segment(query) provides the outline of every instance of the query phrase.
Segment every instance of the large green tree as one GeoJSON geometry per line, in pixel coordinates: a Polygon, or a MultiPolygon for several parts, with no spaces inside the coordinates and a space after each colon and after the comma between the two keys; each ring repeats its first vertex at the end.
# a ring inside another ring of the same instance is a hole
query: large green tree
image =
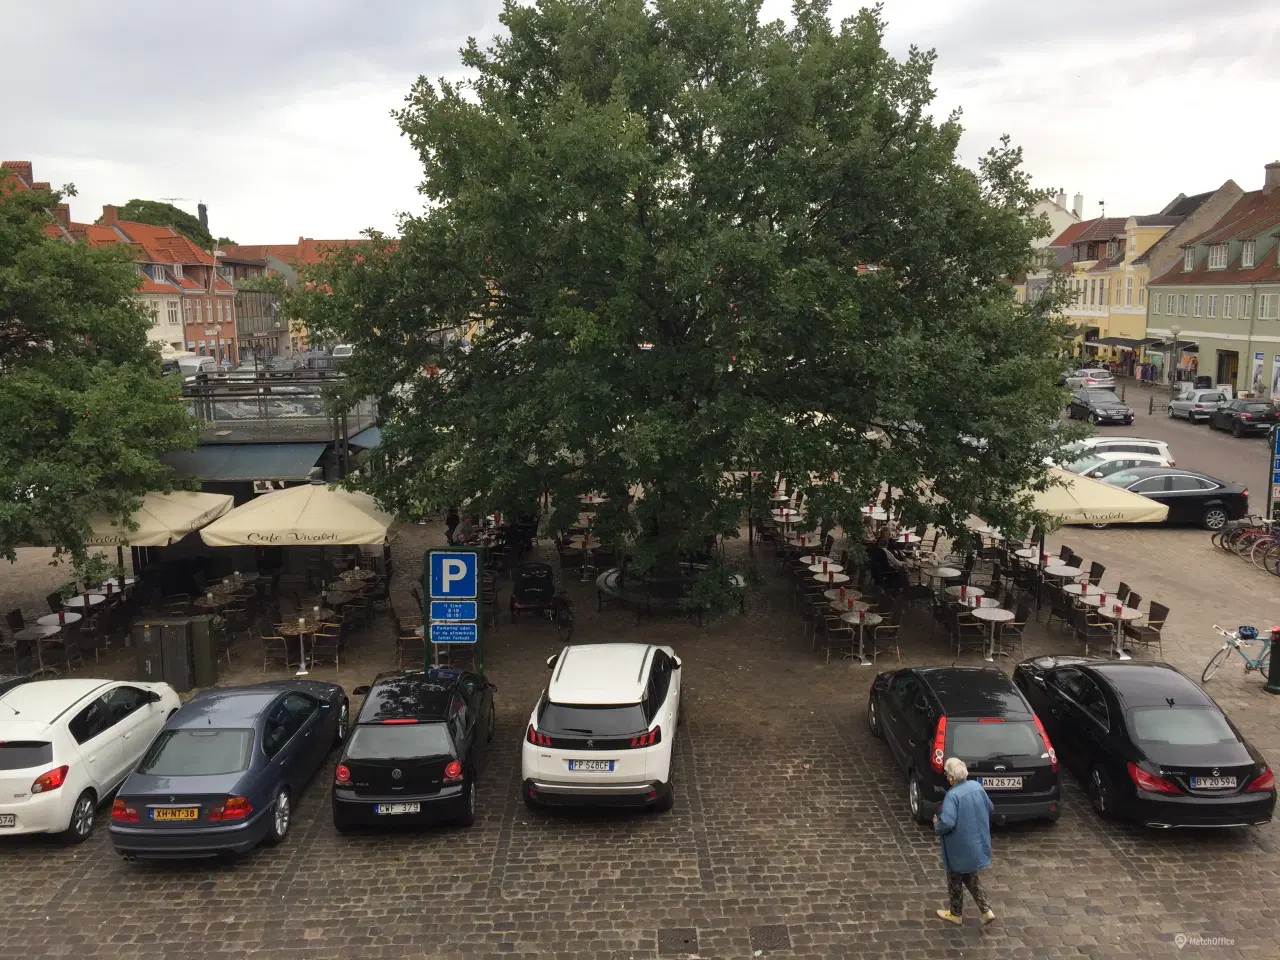
{"type": "MultiPolygon", "coordinates": [[[[201,249],[210,250],[214,249],[214,238],[210,232],[197,217],[167,202],[162,201],[144,200],[135,198],[118,208],[118,216],[121,220],[171,228],[187,237],[197,244],[201,249]]],[[[226,238],[220,238],[224,241],[230,243],[226,238]]]]}
{"type": "Polygon", "coordinates": [[[601,526],[634,534],[640,564],[664,564],[713,535],[737,533],[748,494],[738,469],[783,476],[809,493],[809,520],[850,520],[883,486],[901,493],[906,519],[959,530],[972,510],[1011,529],[1029,519],[1027,487],[1041,480],[1062,400],[1055,383],[1062,329],[1050,319],[1059,297],[1018,305],[1007,281],[1031,264],[1031,240],[1045,232],[1019,151],[1002,142],[972,170],[957,161],[958,117],[930,117],[932,53],[886,54],[878,8],[832,26],[826,0],[798,0],[790,24],[760,21],[757,0],[542,0],[504,8],[505,33],[483,49],[473,39],[462,54],[471,77],[460,85],[419,79],[397,119],[424,163],[425,214],[403,219],[398,243],[378,236],[333,258],[298,305],[311,327],[357,345],[345,396],[377,395],[384,415],[379,463],[356,480],[390,506],[413,516],[458,499],[509,511],[547,489],[559,505],[555,526],[577,517],[577,495],[595,489],[613,495],[601,526]],[[441,335],[478,318],[487,326],[467,352],[441,335]]]}
{"type": "Polygon", "coordinates": [[[22,191],[0,196],[0,421],[0,555],[13,559],[15,545],[44,542],[83,562],[89,515],[99,511],[122,518],[131,514],[143,492],[173,488],[173,472],[157,459],[166,450],[195,446],[197,426],[179,395],[180,383],[162,378],[155,346],[147,343],[151,320],[132,293],[139,281],[131,250],[123,245],[93,248],[52,238],[43,229],[51,220],[48,213],[63,195],[46,191],[22,191]]]}

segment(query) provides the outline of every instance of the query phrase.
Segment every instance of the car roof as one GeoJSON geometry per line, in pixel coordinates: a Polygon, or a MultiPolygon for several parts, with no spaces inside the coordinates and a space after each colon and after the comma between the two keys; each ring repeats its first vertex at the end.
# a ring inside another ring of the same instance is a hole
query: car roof
{"type": "Polygon", "coordinates": [[[1166,446],[1166,441],[1134,436],[1119,436],[1107,434],[1087,437],[1077,442],[1085,446],[1096,446],[1115,443],[1146,443],[1156,446],[1166,446]]]}
{"type": "Polygon", "coordinates": [[[1168,475],[1184,475],[1206,479],[1227,486],[1233,485],[1229,482],[1197,471],[1182,468],[1157,465],[1143,466],[1130,468],[1123,471],[1125,475],[1131,474],[1139,478],[1168,475]]]}
{"type": "Polygon", "coordinates": [[[1163,459],[1160,454],[1143,451],[1118,451],[1099,449],[1078,458],[1079,459],[1096,459],[1104,462],[1136,458],[1158,460],[1163,459]]]}
{"type": "Polygon", "coordinates": [[[49,724],[74,705],[95,692],[112,686],[113,680],[68,678],[34,681],[16,686],[0,696],[0,702],[18,712],[1,711],[0,719],[20,719],[27,722],[49,724]]]}
{"type": "Polygon", "coordinates": [[[426,671],[406,671],[379,676],[371,686],[357,718],[358,723],[379,722],[386,719],[415,719],[431,721],[442,721],[446,719],[453,694],[464,674],[462,670],[437,668],[426,671]]]}
{"type": "Polygon", "coordinates": [[[1078,665],[1088,673],[1108,685],[1125,708],[1149,706],[1167,706],[1169,697],[1178,705],[1210,706],[1214,702],[1196,683],[1169,664],[1154,662],[1124,661],[1101,661],[1078,665]]]}
{"type": "Polygon", "coordinates": [[[550,700],[557,703],[602,705],[609,704],[633,704],[641,701],[647,681],[646,669],[657,646],[648,644],[627,643],[569,645],[561,653],[555,664],[548,690],[550,700]]]}
{"type": "Polygon", "coordinates": [[[253,724],[286,689],[282,687],[251,686],[236,688],[211,688],[181,707],[170,722],[174,728],[186,728],[218,725],[223,726],[253,724]]]}
{"type": "Polygon", "coordinates": [[[1025,700],[1008,675],[995,667],[944,667],[919,668],[916,672],[933,692],[944,712],[949,718],[978,717],[998,717],[1028,719],[1033,715],[1025,700]]]}

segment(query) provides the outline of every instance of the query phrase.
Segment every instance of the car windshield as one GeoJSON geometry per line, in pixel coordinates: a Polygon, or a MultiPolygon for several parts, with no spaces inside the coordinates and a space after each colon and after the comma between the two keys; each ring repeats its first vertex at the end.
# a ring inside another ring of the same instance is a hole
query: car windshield
{"type": "Polygon", "coordinates": [[[538,720],[538,730],[550,734],[610,737],[629,735],[647,729],[649,725],[640,704],[614,705],[572,705],[552,703],[547,701],[538,720]]]}
{"type": "Polygon", "coordinates": [[[1045,752],[1033,722],[956,722],[947,726],[948,742],[947,753],[968,761],[981,760],[1010,756],[1039,756],[1045,752]]]}
{"type": "Polygon", "coordinates": [[[1119,398],[1112,391],[1098,390],[1093,391],[1086,391],[1086,396],[1089,401],[1093,403],[1104,404],[1120,404],[1119,398]]]}
{"type": "Polygon", "coordinates": [[[136,768],[139,773],[155,776],[216,776],[241,772],[248,769],[254,737],[251,729],[198,728],[162,731],[136,768]]]}
{"type": "Polygon", "coordinates": [[[0,771],[22,770],[52,763],[52,743],[37,741],[9,741],[0,743],[0,771]]]}
{"type": "Polygon", "coordinates": [[[1221,713],[1212,707],[1179,707],[1159,706],[1133,709],[1128,712],[1129,724],[1133,737],[1140,742],[1155,743],[1183,746],[1204,746],[1237,741],[1237,737],[1221,713]]]}
{"type": "Polygon", "coordinates": [[[1107,461],[1100,457],[1094,456],[1082,458],[1068,463],[1064,468],[1072,473],[1083,474],[1099,466],[1107,461]]]}
{"type": "Polygon", "coordinates": [[[455,750],[445,723],[393,724],[358,724],[346,749],[346,757],[351,760],[374,759],[401,759],[452,755],[455,750]]]}

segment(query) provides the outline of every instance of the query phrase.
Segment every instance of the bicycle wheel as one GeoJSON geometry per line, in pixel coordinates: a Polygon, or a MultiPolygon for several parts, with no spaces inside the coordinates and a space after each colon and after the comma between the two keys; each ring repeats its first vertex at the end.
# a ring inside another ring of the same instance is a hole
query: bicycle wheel
{"type": "Polygon", "coordinates": [[[559,637],[561,642],[568,643],[572,637],[574,626],[574,616],[572,610],[569,606],[565,605],[560,610],[556,617],[556,624],[559,637]]]}
{"type": "Polygon", "coordinates": [[[1218,672],[1229,656],[1231,649],[1231,644],[1225,644],[1215,654],[1207,664],[1202,673],[1202,682],[1207,682],[1218,672]]]}
{"type": "Polygon", "coordinates": [[[1257,539],[1251,546],[1250,551],[1249,558],[1256,567],[1263,568],[1265,565],[1265,559],[1270,550],[1274,548],[1277,542],[1273,536],[1269,534],[1257,539]]]}

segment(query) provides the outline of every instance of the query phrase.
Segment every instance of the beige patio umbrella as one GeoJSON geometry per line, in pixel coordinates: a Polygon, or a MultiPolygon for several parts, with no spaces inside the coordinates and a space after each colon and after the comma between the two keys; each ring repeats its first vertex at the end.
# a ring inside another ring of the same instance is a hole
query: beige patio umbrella
{"type": "Polygon", "coordinates": [[[367,494],[330,487],[322,482],[301,485],[256,497],[200,531],[202,539],[210,546],[373,545],[384,543],[395,517],[379,509],[374,499],[367,494]]]}
{"type": "Polygon", "coordinates": [[[1049,475],[1059,482],[1045,490],[1034,494],[1034,508],[1057,518],[1064,525],[1127,523],[1158,523],[1167,519],[1168,506],[1115,486],[1054,467],[1049,469],[1049,475]]]}
{"type": "Polygon", "coordinates": [[[91,533],[86,543],[90,546],[146,547],[167,546],[180,540],[189,533],[228,513],[235,503],[231,495],[185,491],[174,491],[169,493],[151,492],[143,496],[141,505],[131,518],[138,528],[132,530],[107,515],[97,515],[90,518],[91,533]]]}

